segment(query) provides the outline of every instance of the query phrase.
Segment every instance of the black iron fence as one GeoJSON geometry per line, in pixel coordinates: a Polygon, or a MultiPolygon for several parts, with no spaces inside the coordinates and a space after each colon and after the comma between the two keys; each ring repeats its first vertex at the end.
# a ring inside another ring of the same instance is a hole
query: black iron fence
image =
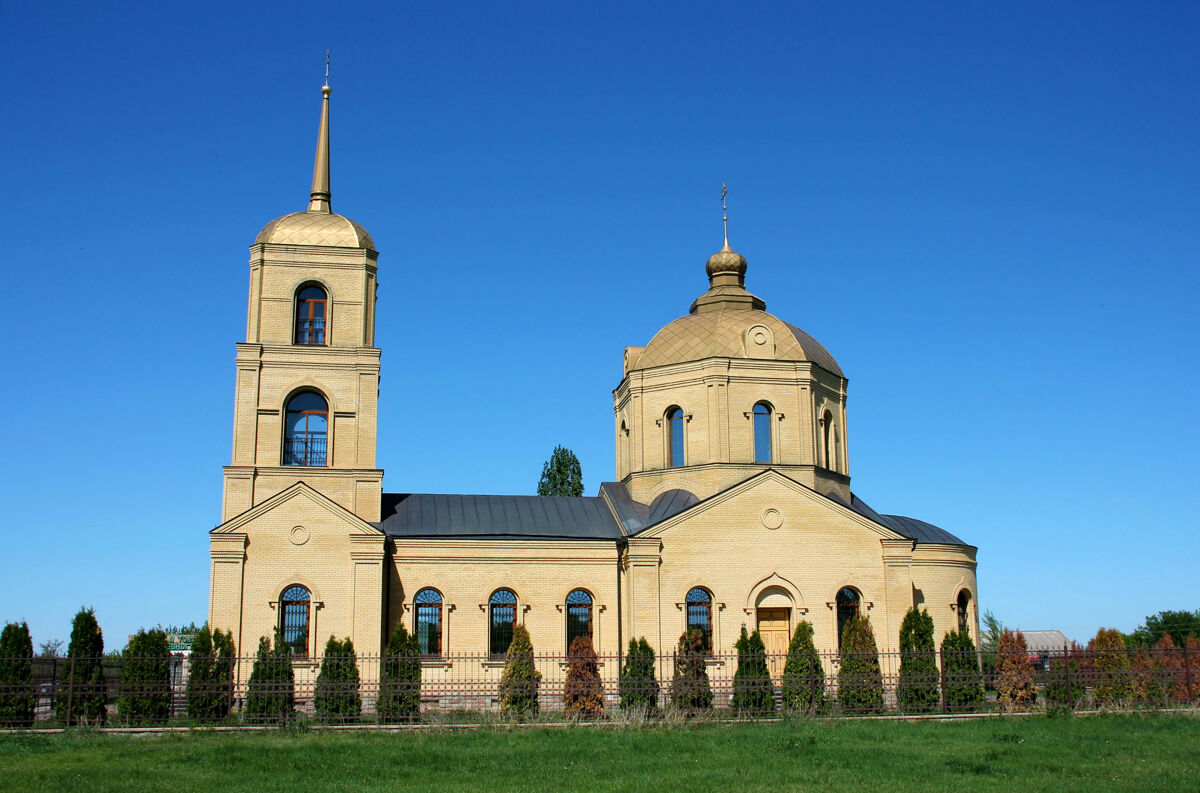
{"type": "Polygon", "coordinates": [[[71,725],[160,726],[199,724],[253,725],[306,719],[330,723],[466,722],[502,718],[557,720],[576,717],[617,719],[685,716],[745,717],[783,715],[935,714],[1033,710],[1044,708],[1174,708],[1200,705],[1200,652],[1193,642],[1190,647],[1122,651],[1069,648],[1030,655],[1027,663],[1012,663],[984,653],[909,655],[893,652],[848,657],[826,652],[810,656],[717,654],[702,658],[662,654],[631,673],[619,656],[571,658],[538,654],[515,665],[490,655],[450,655],[435,657],[354,657],[275,661],[243,657],[228,660],[190,659],[178,653],[162,658],[0,658],[0,726],[22,729],[71,725]]]}

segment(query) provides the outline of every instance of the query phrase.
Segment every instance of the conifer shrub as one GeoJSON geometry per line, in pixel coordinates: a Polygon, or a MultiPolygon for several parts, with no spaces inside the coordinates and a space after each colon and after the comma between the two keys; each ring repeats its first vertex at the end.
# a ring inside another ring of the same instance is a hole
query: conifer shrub
{"type": "Polygon", "coordinates": [[[623,710],[633,711],[638,710],[651,714],[657,710],[659,689],[656,677],[654,651],[645,638],[636,640],[631,638],[629,644],[619,684],[620,706],[623,710]]]}
{"type": "Polygon", "coordinates": [[[706,668],[707,645],[704,632],[699,629],[691,629],[681,635],[676,653],[672,686],[672,703],[673,707],[687,714],[694,714],[711,709],[713,702],[713,696],[706,668]]]}
{"type": "Polygon", "coordinates": [[[899,638],[901,658],[897,691],[897,699],[900,709],[906,713],[918,713],[929,712],[938,708],[940,693],[933,619],[927,610],[913,606],[908,609],[901,625],[899,638]]]}
{"type": "Polygon", "coordinates": [[[1001,710],[1005,712],[1015,712],[1026,711],[1036,703],[1037,689],[1024,635],[1005,628],[999,639],[995,684],[1001,710]]]}
{"type": "Polygon", "coordinates": [[[29,727],[33,724],[35,703],[35,688],[32,675],[33,648],[31,635],[26,622],[6,624],[0,635],[0,725],[11,728],[29,727]]]}
{"type": "Polygon", "coordinates": [[[171,660],[167,635],[159,629],[143,630],[131,637],[122,654],[122,663],[120,675],[120,692],[117,702],[117,713],[122,722],[128,725],[158,724],[166,721],[170,713],[171,693],[170,664],[171,660]]]}
{"type": "Polygon", "coordinates": [[[851,714],[870,714],[882,712],[883,707],[883,687],[877,647],[870,622],[866,616],[856,615],[847,621],[843,630],[838,679],[838,700],[843,712],[851,714]]]}
{"type": "Polygon", "coordinates": [[[379,720],[384,723],[415,722],[420,719],[420,706],[421,668],[419,639],[414,635],[410,635],[402,623],[397,623],[386,645],[380,696],[376,707],[379,720]]]}
{"type": "Polygon", "coordinates": [[[977,651],[969,632],[950,631],[945,635],[941,647],[943,685],[946,707],[949,712],[965,712],[981,710],[984,703],[984,692],[977,651]]]}
{"type": "Polygon", "coordinates": [[[81,608],[72,621],[72,629],[68,647],[69,664],[66,668],[66,678],[59,681],[55,699],[55,709],[58,720],[69,726],[73,724],[102,725],[106,718],[106,708],[108,700],[107,685],[103,671],[104,644],[102,632],[91,608],[81,608]]]}
{"type": "Polygon", "coordinates": [[[825,676],[820,657],[815,647],[813,626],[807,621],[799,621],[790,642],[782,679],[782,705],[785,712],[815,714],[823,710],[825,705],[825,676]]]}
{"type": "Polygon", "coordinates": [[[355,650],[349,636],[341,642],[331,635],[325,647],[316,683],[314,698],[314,711],[318,720],[328,723],[345,723],[356,721],[361,713],[360,677],[355,650]]]}
{"type": "Polygon", "coordinates": [[[276,629],[273,643],[265,637],[261,637],[248,683],[245,716],[248,721],[284,724],[295,717],[295,699],[294,676],[290,646],[284,640],[280,631],[276,629]]]}
{"type": "Polygon", "coordinates": [[[1073,642],[1065,656],[1058,655],[1051,658],[1042,693],[1048,707],[1077,709],[1086,703],[1087,695],[1087,678],[1084,665],[1084,649],[1073,642]]]}
{"type": "Polygon", "coordinates": [[[524,625],[516,625],[513,630],[512,638],[508,649],[499,687],[499,702],[501,713],[516,718],[535,717],[539,710],[539,688],[542,675],[536,670],[532,643],[528,631],[524,625]]]}
{"type": "Polygon", "coordinates": [[[1125,707],[1132,701],[1134,692],[1131,666],[1123,635],[1118,630],[1101,628],[1089,644],[1089,650],[1092,657],[1094,667],[1092,685],[1095,702],[1098,707],[1125,707]]]}
{"type": "Polygon", "coordinates": [[[597,658],[591,638],[584,636],[578,636],[572,642],[568,650],[568,670],[564,688],[565,716],[579,718],[596,718],[604,715],[605,705],[603,691],[600,679],[597,658]]]}
{"type": "Polygon", "coordinates": [[[1184,699],[1185,677],[1183,670],[1183,658],[1169,633],[1164,633],[1152,648],[1133,648],[1132,670],[1134,677],[1134,693],[1138,702],[1155,707],[1165,707],[1184,699]]]}
{"type": "Polygon", "coordinates": [[[236,653],[232,633],[219,629],[211,630],[206,623],[195,635],[189,659],[189,670],[187,688],[187,708],[189,717],[198,721],[208,722],[226,719],[230,714],[233,702],[233,673],[236,653]]]}
{"type": "Polygon", "coordinates": [[[733,681],[733,694],[731,706],[736,713],[744,715],[761,715],[775,712],[774,687],[767,664],[765,646],[758,631],[748,634],[744,625],[738,640],[735,644],[738,662],[733,681]]]}

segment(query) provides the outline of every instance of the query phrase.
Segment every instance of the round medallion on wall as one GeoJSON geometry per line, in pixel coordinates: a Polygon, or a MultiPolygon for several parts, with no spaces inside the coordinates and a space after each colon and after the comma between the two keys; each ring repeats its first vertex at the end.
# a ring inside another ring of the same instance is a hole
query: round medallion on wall
{"type": "Polygon", "coordinates": [[[758,345],[764,345],[768,339],[767,332],[763,329],[759,328],[754,331],[752,337],[753,342],[758,345]]]}
{"type": "Polygon", "coordinates": [[[308,529],[303,526],[294,526],[289,533],[289,539],[292,544],[297,546],[305,544],[309,540],[310,534],[308,529]]]}
{"type": "Polygon", "coordinates": [[[764,527],[771,530],[779,529],[783,523],[783,517],[779,510],[772,508],[765,509],[761,516],[761,521],[764,527]]]}

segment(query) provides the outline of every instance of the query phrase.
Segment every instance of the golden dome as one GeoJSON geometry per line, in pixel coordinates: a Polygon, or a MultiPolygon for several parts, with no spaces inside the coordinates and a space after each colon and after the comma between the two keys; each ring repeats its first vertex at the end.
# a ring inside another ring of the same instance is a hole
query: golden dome
{"type": "Polygon", "coordinates": [[[747,270],[747,260],[740,254],[731,249],[726,238],[723,248],[708,259],[706,265],[706,271],[709,277],[722,273],[733,273],[740,277],[744,276],[747,270]]]}
{"type": "Polygon", "coordinates": [[[365,229],[353,221],[343,216],[329,212],[315,211],[303,211],[289,214],[271,221],[257,235],[255,243],[326,246],[374,249],[373,241],[365,229]]]}
{"type": "Polygon", "coordinates": [[[658,332],[640,354],[636,362],[637,369],[694,361],[712,357],[751,358],[810,362],[838,376],[844,376],[833,356],[819,343],[803,330],[761,310],[727,309],[690,314],[673,321],[658,332]]]}

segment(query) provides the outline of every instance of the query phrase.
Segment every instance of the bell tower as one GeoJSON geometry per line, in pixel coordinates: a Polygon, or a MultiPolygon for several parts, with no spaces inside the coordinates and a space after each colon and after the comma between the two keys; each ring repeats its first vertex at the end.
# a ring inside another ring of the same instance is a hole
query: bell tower
{"type": "Polygon", "coordinates": [[[301,481],[365,520],[379,521],[383,471],[376,467],[377,409],[381,351],[374,346],[377,253],[369,233],[355,222],[331,211],[329,114],[331,93],[326,72],[309,208],[273,220],[264,227],[251,247],[246,341],[237,345],[232,463],[224,468],[223,522],[301,481]]]}

